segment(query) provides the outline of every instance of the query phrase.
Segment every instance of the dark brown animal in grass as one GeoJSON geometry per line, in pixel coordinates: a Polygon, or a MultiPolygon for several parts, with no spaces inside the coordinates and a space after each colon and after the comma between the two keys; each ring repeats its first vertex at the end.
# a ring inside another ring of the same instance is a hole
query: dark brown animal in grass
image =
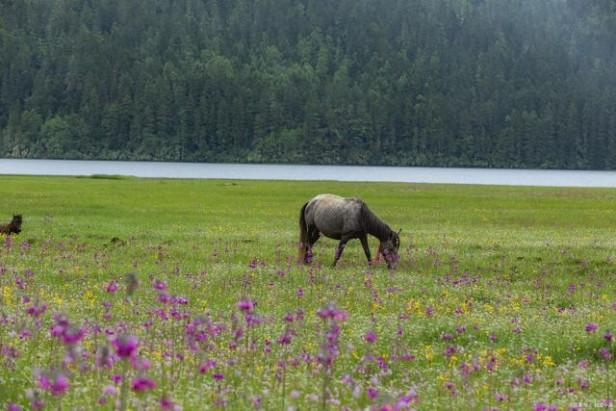
{"type": "Polygon", "coordinates": [[[14,215],[12,220],[9,224],[0,225],[0,234],[4,234],[8,235],[13,234],[19,234],[21,231],[22,220],[22,216],[20,215],[14,215]]]}

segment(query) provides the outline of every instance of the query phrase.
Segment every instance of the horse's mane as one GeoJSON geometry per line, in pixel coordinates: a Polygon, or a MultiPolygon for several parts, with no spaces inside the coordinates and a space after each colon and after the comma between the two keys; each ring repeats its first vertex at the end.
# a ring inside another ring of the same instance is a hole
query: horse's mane
{"type": "Polygon", "coordinates": [[[385,241],[390,235],[392,231],[390,227],[371,211],[366,204],[362,202],[361,210],[360,214],[362,223],[368,233],[376,237],[381,241],[385,241]]]}

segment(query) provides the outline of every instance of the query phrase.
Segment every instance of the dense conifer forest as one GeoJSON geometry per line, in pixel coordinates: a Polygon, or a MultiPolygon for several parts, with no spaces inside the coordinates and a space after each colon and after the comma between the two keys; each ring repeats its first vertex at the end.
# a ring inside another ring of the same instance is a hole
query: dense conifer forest
{"type": "Polygon", "coordinates": [[[4,0],[0,2],[0,157],[33,158],[116,159],[247,162],[568,168],[616,169],[616,3],[608,0],[4,0]]]}

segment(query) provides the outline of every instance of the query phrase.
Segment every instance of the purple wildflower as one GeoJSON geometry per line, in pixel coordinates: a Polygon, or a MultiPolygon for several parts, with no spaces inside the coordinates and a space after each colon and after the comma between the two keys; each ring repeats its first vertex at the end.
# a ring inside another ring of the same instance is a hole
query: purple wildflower
{"type": "Polygon", "coordinates": [[[345,321],[348,317],[348,312],[336,308],[331,304],[326,307],[318,310],[317,315],[322,319],[332,319],[335,321],[340,322],[345,321]]]}
{"type": "Polygon", "coordinates": [[[15,282],[18,287],[23,290],[26,288],[26,284],[24,279],[20,277],[16,276],[15,278],[15,282]]]}
{"type": "Polygon", "coordinates": [[[372,344],[373,343],[377,340],[377,336],[375,332],[371,330],[369,330],[364,336],[364,340],[368,343],[372,344]]]}
{"type": "Polygon", "coordinates": [[[139,370],[146,370],[150,369],[151,365],[151,361],[146,358],[142,358],[132,357],[130,359],[131,365],[134,369],[139,370]]]}
{"type": "Polygon", "coordinates": [[[165,281],[159,280],[154,280],[152,285],[155,290],[157,290],[161,291],[166,290],[167,286],[167,284],[165,281]]]}
{"type": "Polygon", "coordinates": [[[48,375],[42,373],[38,378],[38,383],[39,387],[52,393],[52,395],[57,396],[64,394],[68,389],[70,385],[67,377],[59,372],[54,379],[50,379],[48,375]]]}
{"type": "Polygon", "coordinates": [[[491,372],[495,370],[497,361],[496,362],[496,358],[493,356],[491,356],[488,361],[487,365],[486,366],[487,370],[491,372]]]}
{"type": "Polygon", "coordinates": [[[136,378],[132,381],[131,388],[132,390],[136,392],[144,392],[148,390],[156,388],[156,383],[151,379],[145,376],[141,376],[136,378]]]}
{"type": "Polygon", "coordinates": [[[609,361],[612,357],[612,356],[609,349],[605,347],[603,347],[598,350],[599,354],[604,360],[609,361]]]}
{"type": "Polygon", "coordinates": [[[113,280],[114,281],[110,281],[106,287],[106,292],[109,293],[114,293],[119,289],[119,285],[117,281],[113,280]]]}
{"type": "Polygon", "coordinates": [[[370,386],[367,390],[367,394],[370,399],[373,400],[378,397],[379,393],[378,389],[374,387],[370,386]]]}
{"type": "Polygon", "coordinates": [[[199,372],[202,374],[206,373],[208,370],[215,367],[217,363],[216,360],[212,359],[208,359],[201,364],[199,368],[199,372]]]}
{"type": "Polygon", "coordinates": [[[165,395],[161,398],[159,402],[161,410],[170,411],[181,410],[181,408],[165,395]]]}
{"type": "Polygon", "coordinates": [[[452,396],[457,396],[458,394],[458,392],[454,383],[449,381],[446,381],[444,385],[449,391],[452,396]]]}
{"type": "Polygon", "coordinates": [[[505,401],[508,399],[507,395],[503,393],[497,392],[495,395],[496,400],[500,402],[505,401]]]}
{"type": "Polygon", "coordinates": [[[407,394],[400,398],[400,399],[397,404],[399,409],[403,409],[403,407],[407,407],[411,404],[419,401],[419,397],[415,389],[411,388],[407,393],[407,394]]]}
{"type": "Polygon", "coordinates": [[[283,345],[287,345],[291,343],[293,335],[294,335],[294,331],[290,329],[287,329],[283,334],[278,337],[277,342],[278,344],[283,345]]]}
{"type": "Polygon", "coordinates": [[[103,395],[106,396],[116,396],[118,392],[118,390],[115,386],[111,385],[108,385],[103,388],[103,395]]]}
{"type": "Polygon", "coordinates": [[[171,303],[172,298],[168,293],[163,291],[158,294],[158,301],[162,304],[167,304],[171,303]]]}
{"type": "Polygon", "coordinates": [[[588,333],[593,333],[597,330],[598,326],[598,324],[592,322],[587,324],[586,323],[585,330],[588,333]]]}
{"type": "Polygon", "coordinates": [[[62,336],[62,340],[64,344],[69,345],[74,345],[80,342],[85,336],[86,332],[84,328],[69,327],[64,330],[62,336]]]}
{"type": "Polygon", "coordinates": [[[111,341],[114,347],[118,356],[123,359],[132,357],[136,355],[137,350],[139,343],[138,338],[134,336],[120,336],[111,341]]]}
{"type": "Polygon", "coordinates": [[[457,353],[457,348],[454,346],[449,346],[444,349],[444,354],[446,357],[450,357],[457,353]]]}
{"type": "Polygon", "coordinates": [[[69,328],[70,324],[68,320],[65,316],[60,314],[61,315],[55,315],[54,318],[54,325],[50,328],[50,332],[53,337],[61,337],[68,328],[69,328]]]}
{"type": "Polygon", "coordinates": [[[41,306],[33,305],[31,306],[26,310],[27,314],[35,318],[39,317],[46,311],[48,307],[46,304],[39,305],[41,306]]]}
{"type": "Polygon", "coordinates": [[[237,304],[237,308],[243,311],[248,313],[252,313],[257,304],[254,300],[250,300],[246,299],[247,300],[240,300],[237,304]]]}

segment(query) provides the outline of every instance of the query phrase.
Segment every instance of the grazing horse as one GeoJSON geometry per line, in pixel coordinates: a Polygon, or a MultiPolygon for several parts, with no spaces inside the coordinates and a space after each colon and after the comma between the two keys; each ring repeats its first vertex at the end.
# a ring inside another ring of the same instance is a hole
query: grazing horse
{"type": "Polygon", "coordinates": [[[15,234],[19,234],[21,231],[22,220],[22,216],[20,215],[14,215],[12,221],[9,223],[4,225],[0,225],[0,234],[4,234],[9,235],[14,233],[15,234]]]}
{"type": "Polygon", "coordinates": [[[374,214],[362,200],[357,198],[345,198],[330,194],[320,194],[305,203],[301,209],[299,221],[300,229],[300,257],[305,263],[309,263],[311,258],[311,251],[313,246],[322,234],[327,237],[339,240],[333,264],[334,268],[341,255],[347,242],[351,239],[359,238],[367,259],[370,264],[371,259],[367,236],[369,234],[379,239],[380,243],[377,252],[377,259],[382,253],[390,269],[395,268],[398,258],[398,251],[400,244],[399,234],[394,231],[374,214]]]}

